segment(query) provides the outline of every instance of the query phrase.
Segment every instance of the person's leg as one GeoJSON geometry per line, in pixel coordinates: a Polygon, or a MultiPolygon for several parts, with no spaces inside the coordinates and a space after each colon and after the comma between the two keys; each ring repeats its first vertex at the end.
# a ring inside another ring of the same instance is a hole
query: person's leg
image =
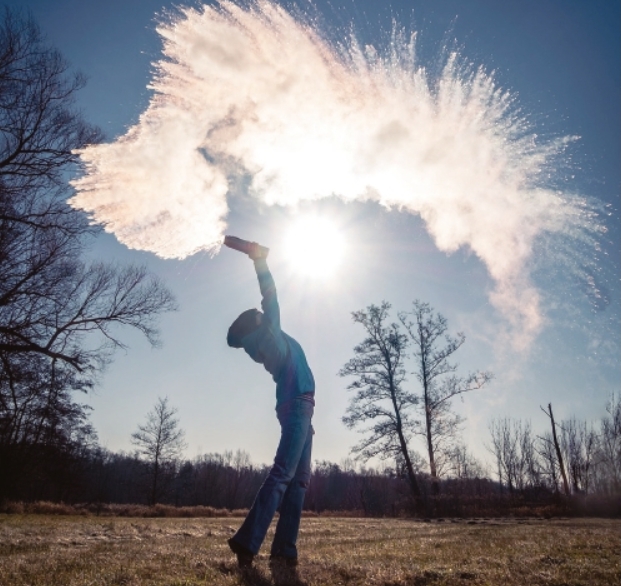
{"type": "Polygon", "coordinates": [[[271,549],[271,557],[276,558],[285,558],[290,561],[297,560],[297,549],[296,545],[304,499],[309,485],[311,474],[311,461],[313,429],[310,425],[302,453],[294,476],[287,488],[280,506],[280,515],[271,549]]]}
{"type": "MultiPolygon", "coordinates": [[[[303,405],[298,405],[302,401],[294,400],[291,405],[278,414],[281,426],[281,436],[274,463],[267,478],[260,489],[248,514],[242,525],[232,539],[233,543],[240,545],[253,555],[258,552],[274,515],[282,500],[284,494],[296,471],[307,442],[312,414],[312,404],[310,410],[303,405]]],[[[230,546],[234,550],[234,545],[230,546]]]]}

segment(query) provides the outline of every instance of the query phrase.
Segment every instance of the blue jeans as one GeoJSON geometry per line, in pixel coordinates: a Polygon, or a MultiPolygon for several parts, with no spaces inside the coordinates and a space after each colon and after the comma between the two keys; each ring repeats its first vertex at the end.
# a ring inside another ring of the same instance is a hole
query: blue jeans
{"type": "Polygon", "coordinates": [[[273,466],[260,489],[250,510],[242,525],[232,539],[256,555],[260,548],[276,511],[281,510],[271,550],[272,555],[291,557],[297,557],[296,543],[305,494],[310,482],[311,466],[312,437],[314,432],[311,423],[314,407],[310,401],[297,398],[277,408],[277,414],[281,427],[281,435],[273,466]]]}

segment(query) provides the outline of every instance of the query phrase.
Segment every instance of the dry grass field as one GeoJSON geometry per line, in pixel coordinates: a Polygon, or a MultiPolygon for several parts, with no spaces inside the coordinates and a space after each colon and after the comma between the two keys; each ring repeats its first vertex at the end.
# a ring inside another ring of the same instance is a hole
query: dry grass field
{"type": "Polygon", "coordinates": [[[168,586],[213,585],[300,586],[339,585],[418,586],[433,585],[572,586],[621,584],[621,521],[600,519],[514,520],[479,519],[426,522],[391,519],[304,518],[300,538],[300,563],[297,569],[270,568],[266,545],[251,570],[239,572],[225,542],[241,521],[235,518],[189,519],[162,519],[28,515],[0,515],[0,585],[5,586],[116,586],[157,585],[168,586]]]}

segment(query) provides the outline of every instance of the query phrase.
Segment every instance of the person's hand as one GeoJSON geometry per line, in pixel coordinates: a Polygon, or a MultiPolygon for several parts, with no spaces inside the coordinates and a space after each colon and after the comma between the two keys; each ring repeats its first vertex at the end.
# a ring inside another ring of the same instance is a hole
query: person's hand
{"type": "Polygon", "coordinates": [[[249,248],[248,255],[253,261],[261,259],[266,259],[269,253],[269,249],[256,243],[257,242],[252,242],[249,248]]]}

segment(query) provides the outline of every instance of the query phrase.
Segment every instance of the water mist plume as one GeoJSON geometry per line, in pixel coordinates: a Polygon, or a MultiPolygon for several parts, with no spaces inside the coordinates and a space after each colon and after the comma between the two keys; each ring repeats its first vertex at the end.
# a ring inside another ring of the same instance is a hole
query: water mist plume
{"type": "Polygon", "coordinates": [[[216,6],[182,9],[177,20],[157,27],[165,45],[151,87],[155,93],[138,123],[116,142],[88,147],[80,152],[86,173],[73,182],[77,192],[70,204],[86,211],[128,247],[151,251],[162,257],[182,258],[201,250],[218,251],[226,224],[228,178],[241,172],[251,177],[250,193],[266,204],[290,205],[334,195],[347,201],[369,200],[421,216],[439,249],[449,252],[467,246],[484,262],[496,285],[490,296],[525,344],[541,325],[540,299],[526,269],[536,239],[547,234],[563,234],[582,230],[591,220],[585,201],[553,189],[545,182],[572,137],[540,142],[518,110],[510,93],[499,89],[489,74],[461,63],[457,55],[449,55],[439,76],[432,78],[417,60],[415,40],[396,29],[388,52],[358,45],[355,38],[338,45],[326,41],[320,32],[271,1],[259,1],[246,6],[223,0],[216,6]]]}

